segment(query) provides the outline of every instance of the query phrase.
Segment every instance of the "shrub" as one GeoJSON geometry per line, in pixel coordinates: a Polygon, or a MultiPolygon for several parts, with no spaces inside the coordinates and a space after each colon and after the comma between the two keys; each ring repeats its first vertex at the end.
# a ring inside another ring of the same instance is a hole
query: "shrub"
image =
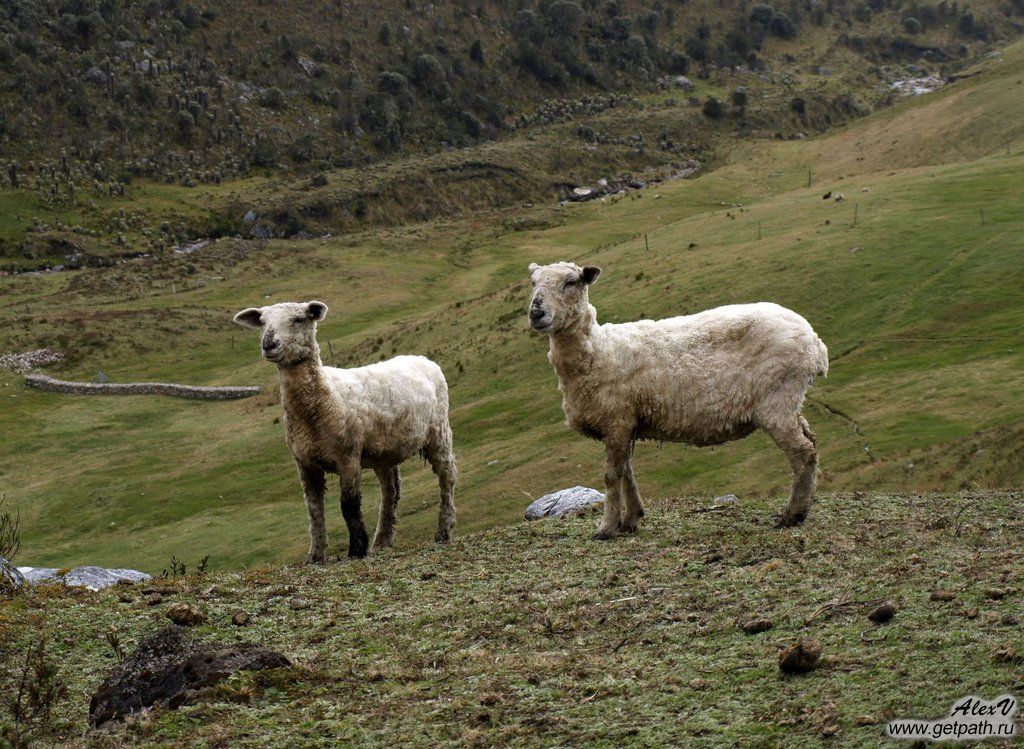
{"type": "Polygon", "coordinates": [[[408,92],[408,79],[400,73],[392,71],[383,71],[378,75],[377,82],[377,89],[382,92],[394,96],[402,96],[408,92]]]}
{"type": "Polygon", "coordinates": [[[913,35],[920,33],[921,29],[921,23],[915,18],[909,17],[902,20],[903,27],[906,32],[913,35]]]}
{"type": "MultiPolygon", "coordinates": [[[[0,556],[12,562],[20,549],[20,513],[13,514],[3,510],[0,514],[0,556]]],[[[6,500],[6,495],[0,501],[0,510],[6,500]]]]}
{"type": "Polygon", "coordinates": [[[9,676],[0,680],[0,705],[4,710],[4,719],[0,725],[0,743],[17,748],[28,747],[34,741],[53,731],[53,709],[58,701],[67,695],[67,688],[55,664],[47,652],[46,636],[40,633],[26,646],[22,662],[9,672],[9,676]]]}
{"type": "Polygon", "coordinates": [[[446,74],[440,62],[434,56],[427,54],[420,54],[414,60],[412,66],[411,77],[414,84],[420,89],[432,96],[438,98],[446,98],[449,92],[449,86],[446,74]]]}
{"type": "Polygon", "coordinates": [[[278,87],[274,86],[267,89],[260,94],[259,99],[260,105],[266,108],[279,111],[286,108],[286,99],[282,90],[278,87]]]}
{"type": "Polygon", "coordinates": [[[377,38],[379,43],[385,46],[390,46],[392,39],[392,26],[386,21],[384,21],[379,28],[377,38]]]}
{"type": "Polygon", "coordinates": [[[797,33],[797,29],[793,20],[785,12],[778,12],[773,19],[771,23],[770,29],[773,34],[779,37],[789,39],[794,38],[797,33]]]}
{"type": "Polygon", "coordinates": [[[481,65],[485,63],[485,53],[481,41],[477,39],[471,44],[469,55],[471,60],[476,63],[481,65]]]}
{"type": "Polygon", "coordinates": [[[723,117],[725,113],[724,107],[721,101],[714,97],[709,97],[705,102],[703,106],[703,112],[706,117],[717,119],[723,117]]]}
{"type": "Polygon", "coordinates": [[[750,21],[759,25],[766,29],[769,28],[775,16],[775,11],[770,5],[764,4],[755,4],[751,9],[749,16],[750,21]]]}
{"type": "Polygon", "coordinates": [[[559,37],[577,37],[586,15],[583,8],[573,0],[557,0],[547,9],[553,34],[559,37]]]}

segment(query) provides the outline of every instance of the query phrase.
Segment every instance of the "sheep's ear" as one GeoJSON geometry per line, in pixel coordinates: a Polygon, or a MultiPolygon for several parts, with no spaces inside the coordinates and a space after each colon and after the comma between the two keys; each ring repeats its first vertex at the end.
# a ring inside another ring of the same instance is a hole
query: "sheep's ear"
{"type": "Polygon", "coordinates": [[[587,266],[582,269],[581,278],[584,284],[589,285],[594,283],[599,277],[601,273],[601,268],[593,266],[587,266]]]}
{"type": "Polygon", "coordinates": [[[531,274],[535,272],[535,271],[541,267],[537,264],[535,263],[531,263],[528,267],[528,269],[531,274]]]}
{"type": "Polygon", "coordinates": [[[233,319],[235,323],[246,327],[258,329],[262,327],[261,316],[261,309],[257,308],[248,308],[237,313],[233,319]]]}
{"type": "Polygon", "coordinates": [[[328,309],[327,305],[318,301],[312,301],[307,304],[307,316],[312,321],[322,321],[326,316],[328,309]]]}

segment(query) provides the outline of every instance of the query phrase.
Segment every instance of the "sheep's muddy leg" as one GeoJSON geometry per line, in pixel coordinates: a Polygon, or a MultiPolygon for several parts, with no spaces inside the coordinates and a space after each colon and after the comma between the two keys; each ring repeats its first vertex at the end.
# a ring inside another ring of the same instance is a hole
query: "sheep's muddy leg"
{"type": "Polygon", "coordinates": [[[621,533],[633,533],[637,531],[640,519],[645,515],[641,499],[632,469],[631,459],[626,460],[622,484],[625,497],[625,516],[620,525],[621,533]]]}
{"type": "Polygon", "coordinates": [[[397,506],[400,498],[400,478],[399,469],[397,465],[389,468],[375,470],[381,489],[381,501],[379,515],[372,546],[375,551],[391,547],[393,542],[397,506]]]}
{"type": "Polygon", "coordinates": [[[450,540],[456,521],[456,510],[454,502],[454,495],[457,473],[455,461],[451,449],[449,431],[449,440],[436,449],[427,448],[426,457],[439,481],[440,497],[440,505],[438,523],[434,540],[439,543],[445,543],[450,540]]]}
{"type": "Polygon", "coordinates": [[[325,473],[318,468],[305,466],[298,464],[297,466],[306,502],[309,519],[310,548],[307,557],[307,563],[322,563],[326,560],[327,534],[324,511],[324,497],[326,489],[325,473]]]}
{"type": "Polygon", "coordinates": [[[609,540],[616,537],[620,531],[621,521],[621,493],[625,469],[629,459],[629,446],[628,442],[624,445],[606,442],[606,461],[604,478],[606,493],[603,524],[591,539],[596,540],[609,540]]]}
{"type": "Polygon", "coordinates": [[[803,522],[810,510],[816,485],[818,465],[818,456],[815,437],[803,415],[796,414],[794,419],[783,427],[764,428],[788,458],[793,472],[793,479],[789,504],[780,521],[780,525],[784,527],[792,526],[803,522]]]}
{"type": "Polygon", "coordinates": [[[339,467],[341,490],[341,507],[343,516],[349,532],[349,540],[348,557],[366,557],[368,545],[368,537],[363,520],[361,505],[360,476],[360,468],[358,462],[353,466],[339,467]]]}

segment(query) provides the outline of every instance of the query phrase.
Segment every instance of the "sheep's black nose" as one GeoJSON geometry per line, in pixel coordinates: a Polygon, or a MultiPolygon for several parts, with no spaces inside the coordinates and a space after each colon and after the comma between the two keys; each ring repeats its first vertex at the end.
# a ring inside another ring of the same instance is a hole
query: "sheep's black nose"
{"type": "Polygon", "coordinates": [[[545,311],[541,308],[537,306],[533,306],[529,312],[529,316],[531,320],[539,320],[545,316],[545,311]]]}
{"type": "Polygon", "coordinates": [[[276,340],[272,339],[263,339],[262,343],[262,347],[264,351],[270,351],[276,348],[277,344],[276,340]]]}

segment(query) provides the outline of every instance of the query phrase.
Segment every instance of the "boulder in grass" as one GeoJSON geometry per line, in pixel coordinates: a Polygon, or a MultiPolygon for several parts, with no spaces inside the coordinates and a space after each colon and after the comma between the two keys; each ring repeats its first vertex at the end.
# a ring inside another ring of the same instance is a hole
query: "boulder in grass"
{"type": "Polygon", "coordinates": [[[5,558],[0,557],[0,594],[8,594],[16,592],[26,585],[26,581],[24,575],[5,558]]]}
{"type": "Polygon", "coordinates": [[[132,583],[144,582],[151,579],[150,575],[140,571],[129,569],[111,569],[93,566],[79,566],[64,575],[63,580],[65,585],[73,587],[84,587],[94,591],[110,587],[124,581],[132,583]]]}
{"type": "Polygon", "coordinates": [[[535,520],[547,517],[570,515],[587,509],[605,500],[605,496],[597,490],[581,486],[577,486],[545,495],[531,503],[525,513],[525,520],[535,520]]]}
{"type": "Polygon", "coordinates": [[[35,586],[43,583],[52,582],[61,583],[70,587],[82,587],[95,591],[107,588],[122,582],[137,583],[152,579],[149,574],[140,571],[129,569],[113,569],[94,566],[80,566],[62,574],[58,568],[51,568],[22,567],[18,568],[28,585],[35,586]]]}
{"type": "Polygon", "coordinates": [[[154,632],[143,639],[136,651],[117,666],[92,697],[89,712],[89,725],[97,727],[153,707],[175,709],[193,700],[206,690],[238,671],[249,671],[287,667],[292,664],[284,655],[249,643],[196,642],[182,629],[172,624],[154,632]]]}

